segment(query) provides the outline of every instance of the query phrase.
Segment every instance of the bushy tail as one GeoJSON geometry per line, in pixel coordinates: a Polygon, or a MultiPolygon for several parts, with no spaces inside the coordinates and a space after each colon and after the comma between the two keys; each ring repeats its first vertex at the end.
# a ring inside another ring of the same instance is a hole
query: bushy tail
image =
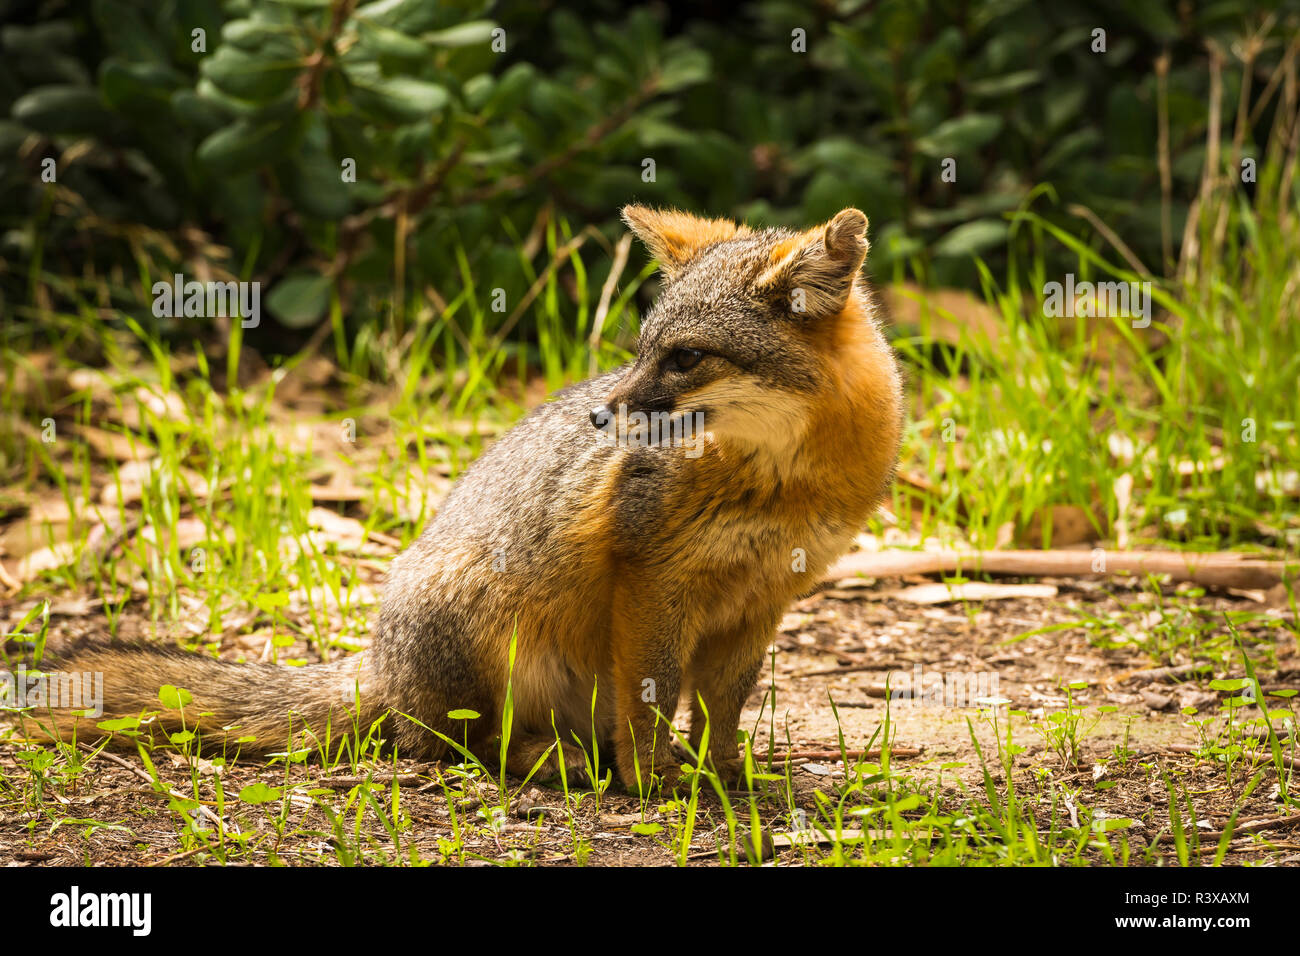
{"type": "MultiPolygon", "coordinates": [[[[47,657],[40,668],[45,674],[44,703],[31,709],[21,721],[27,733],[56,739],[94,741],[107,733],[97,726],[105,721],[142,717],[138,731],[158,743],[181,731],[194,732],[206,750],[213,747],[256,753],[281,751],[352,734],[355,724],[363,735],[384,711],[373,688],[365,686],[369,673],[356,655],[325,664],[297,667],[223,661],[171,648],[137,644],[87,646],[47,657]],[[102,716],[83,716],[82,711],[101,707],[102,716]],[[186,693],[159,692],[168,685],[186,693]],[[71,690],[79,684],[79,697],[71,690]]],[[[131,743],[130,734],[119,734],[122,743],[131,743]]]]}

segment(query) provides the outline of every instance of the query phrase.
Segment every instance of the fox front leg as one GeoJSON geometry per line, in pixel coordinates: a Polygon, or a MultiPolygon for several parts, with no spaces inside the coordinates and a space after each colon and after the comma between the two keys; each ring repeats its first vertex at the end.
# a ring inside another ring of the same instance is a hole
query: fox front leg
{"type": "Polygon", "coordinates": [[[681,775],[672,747],[672,725],[681,689],[683,669],[682,628],[676,622],[663,620],[663,608],[642,600],[628,589],[620,589],[614,604],[612,644],[616,701],[615,720],[616,761],[621,779],[631,792],[649,791],[652,773],[660,779],[662,788],[670,791],[681,775]]]}
{"type": "Polygon", "coordinates": [[[737,736],[741,712],[761,673],[765,653],[773,638],[781,614],[777,612],[757,616],[732,628],[707,637],[696,648],[689,667],[688,683],[691,688],[691,713],[690,744],[703,762],[710,761],[726,783],[744,782],[743,757],[738,753],[737,736]],[[700,752],[707,722],[709,733],[707,755],[700,752]]]}

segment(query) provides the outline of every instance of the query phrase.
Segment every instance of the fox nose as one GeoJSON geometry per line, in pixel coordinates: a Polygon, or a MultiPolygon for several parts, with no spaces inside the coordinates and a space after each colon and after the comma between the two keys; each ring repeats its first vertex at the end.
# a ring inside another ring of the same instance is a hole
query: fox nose
{"type": "Polygon", "coordinates": [[[591,409],[589,417],[592,424],[595,428],[603,430],[613,419],[613,414],[607,405],[600,405],[591,409]]]}

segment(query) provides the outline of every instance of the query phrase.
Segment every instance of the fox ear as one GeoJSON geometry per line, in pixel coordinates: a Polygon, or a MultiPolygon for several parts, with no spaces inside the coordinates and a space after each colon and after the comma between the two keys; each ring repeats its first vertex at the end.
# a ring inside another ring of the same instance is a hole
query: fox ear
{"type": "Polygon", "coordinates": [[[622,218],[632,232],[640,238],[655,259],[659,262],[661,271],[669,278],[675,276],[698,251],[711,244],[729,239],[746,231],[745,227],[724,219],[702,219],[684,212],[669,210],[656,210],[640,205],[628,205],[622,209],[622,218]]]}
{"type": "Polygon", "coordinates": [[[815,228],[778,244],[771,252],[771,265],[760,274],[754,285],[761,297],[781,302],[796,317],[818,318],[838,313],[845,305],[868,250],[865,234],[868,224],[866,215],[856,208],[845,208],[824,226],[815,228]]]}

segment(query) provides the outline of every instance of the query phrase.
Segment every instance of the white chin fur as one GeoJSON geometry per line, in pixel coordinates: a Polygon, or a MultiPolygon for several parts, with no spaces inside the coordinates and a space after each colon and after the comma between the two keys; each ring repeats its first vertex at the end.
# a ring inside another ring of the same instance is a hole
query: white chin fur
{"type": "Polygon", "coordinates": [[[780,473],[787,474],[798,466],[798,449],[806,429],[808,408],[805,399],[787,392],[749,386],[742,389],[710,389],[698,396],[699,403],[710,408],[707,418],[708,429],[717,441],[760,453],[780,473]],[[738,392],[730,402],[728,392],[738,392]]]}

